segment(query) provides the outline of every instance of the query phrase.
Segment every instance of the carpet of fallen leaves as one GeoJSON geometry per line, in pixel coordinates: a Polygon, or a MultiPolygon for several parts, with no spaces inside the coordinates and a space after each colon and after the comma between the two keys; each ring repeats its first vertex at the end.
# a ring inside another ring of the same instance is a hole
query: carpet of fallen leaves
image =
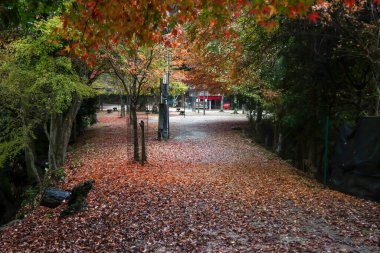
{"type": "Polygon", "coordinates": [[[243,127],[247,124],[244,116],[225,113],[207,112],[206,116],[190,113],[184,117],[174,114],[171,118],[171,141],[156,141],[157,116],[150,115],[148,125],[148,163],[144,166],[131,162],[130,132],[125,119],[118,118],[116,114],[99,114],[99,123],[89,129],[69,153],[65,169],[68,177],[61,187],[66,189],[87,179],[96,179],[95,189],[89,193],[87,210],[63,219],[58,218],[63,205],[55,209],[39,207],[29,213],[25,219],[11,223],[0,232],[0,252],[289,252],[380,252],[380,204],[346,195],[323,187],[317,182],[306,177],[286,163],[246,138],[242,132],[230,129],[237,126],[243,127]]]}

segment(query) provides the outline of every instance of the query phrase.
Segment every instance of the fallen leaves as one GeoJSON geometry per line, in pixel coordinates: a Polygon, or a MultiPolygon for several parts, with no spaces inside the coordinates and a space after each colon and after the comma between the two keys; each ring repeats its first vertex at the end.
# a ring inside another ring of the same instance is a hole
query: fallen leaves
{"type": "Polygon", "coordinates": [[[304,176],[285,162],[245,139],[240,133],[231,130],[232,126],[238,125],[242,127],[246,124],[244,117],[232,115],[193,116],[190,111],[185,118],[173,115],[171,122],[172,139],[168,141],[156,141],[157,116],[149,116],[148,164],[143,167],[130,161],[129,130],[124,119],[117,118],[116,114],[99,114],[100,122],[89,130],[80,140],[76,149],[69,153],[66,168],[68,176],[63,188],[69,188],[77,183],[90,178],[95,179],[95,190],[89,193],[87,210],[63,219],[58,218],[64,206],[52,210],[42,207],[35,209],[23,220],[7,226],[0,234],[0,252],[202,252],[235,252],[270,251],[279,252],[296,251],[319,252],[323,251],[342,252],[364,251],[375,252],[379,251],[380,222],[378,218],[380,207],[378,203],[359,199],[337,192],[322,188],[320,184],[304,176]]]}

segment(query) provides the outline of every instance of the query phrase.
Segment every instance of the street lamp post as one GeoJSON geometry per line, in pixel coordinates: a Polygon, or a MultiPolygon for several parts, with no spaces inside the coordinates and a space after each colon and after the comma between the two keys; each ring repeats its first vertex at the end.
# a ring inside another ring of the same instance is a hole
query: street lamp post
{"type": "Polygon", "coordinates": [[[184,116],[185,118],[185,111],[186,107],[185,102],[185,91],[183,94],[183,100],[182,98],[183,102],[184,116]]]}
{"type": "Polygon", "coordinates": [[[203,115],[205,115],[205,91],[203,91],[203,115]]]}

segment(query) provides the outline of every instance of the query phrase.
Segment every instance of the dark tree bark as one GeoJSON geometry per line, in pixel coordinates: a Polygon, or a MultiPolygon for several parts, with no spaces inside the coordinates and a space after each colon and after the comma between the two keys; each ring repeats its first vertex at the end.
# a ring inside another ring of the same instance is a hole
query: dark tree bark
{"type": "Polygon", "coordinates": [[[256,116],[256,123],[259,123],[262,119],[263,108],[261,104],[261,103],[258,102],[256,108],[257,113],[256,116]]]}

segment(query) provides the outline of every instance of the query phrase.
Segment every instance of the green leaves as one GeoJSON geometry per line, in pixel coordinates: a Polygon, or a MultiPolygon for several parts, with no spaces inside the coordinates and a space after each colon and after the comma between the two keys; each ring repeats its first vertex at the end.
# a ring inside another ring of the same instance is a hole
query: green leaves
{"type": "Polygon", "coordinates": [[[61,20],[54,18],[49,20],[39,22],[35,27],[35,31],[30,35],[15,41],[9,45],[3,56],[0,65],[0,96],[2,100],[0,107],[0,113],[2,120],[0,124],[1,131],[0,136],[0,166],[7,159],[14,157],[34,136],[36,129],[45,123],[51,115],[55,115],[63,113],[68,109],[72,102],[74,96],[79,96],[83,98],[92,96],[96,93],[89,87],[81,82],[80,78],[74,69],[72,63],[72,59],[59,55],[62,45],[59,43],[52,43],[51,38],[55,39],[53,32],[56,26],[59,26],[61,20]]]}
{"type": "Polygon", "coordinates": [[[65,3],[71,1],[63,0],[47,0],[43,1],[33,0],[3,0],[0,4],[0,31],[17,27],[32,28],[34,23],[39,20],[43,20],[63,12],[65,9],[65,3]]]}

